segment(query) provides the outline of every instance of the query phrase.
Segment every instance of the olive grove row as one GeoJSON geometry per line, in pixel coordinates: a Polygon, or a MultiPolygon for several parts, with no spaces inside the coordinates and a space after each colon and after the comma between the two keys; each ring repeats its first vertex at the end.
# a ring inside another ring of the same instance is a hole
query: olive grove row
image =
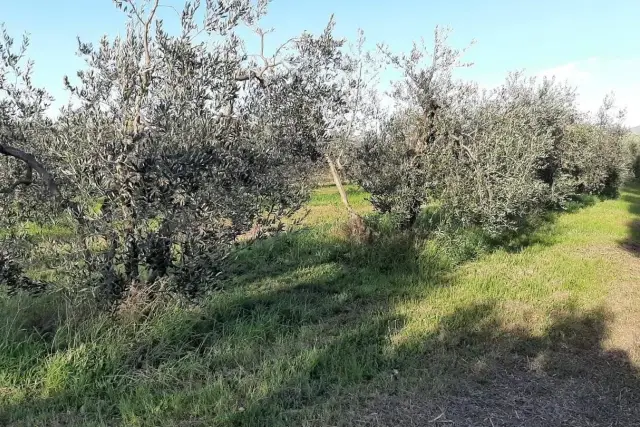
{"type": "Polygon", "coordinates": [[[455,77],[456,68],[464,66],[463,53],[447,44],[447,32],[437,28],[432,46],[416,45],[408,53],[396,53],[381,45],[368,52],[362,35],[352,43],[333,36],[333,19],[319,36],[305,33],[268,52],[269,33],[258,26],[267,9],[267,1],[225,0],[187,2],[179,18],[179,31],[168,31],[159,13],[158,0],[113,0],[128,21],[126,34],[94,44],[79,42],[78,49],[87,66],[65,81],[71,102],[51,119],[47,90],[33,86],[26,39],[19,47],[5,31],[0,47],[0,159],[2,250],[0,254],[0,279],[13,289],[38,287],[42,284],[27,273],[35,257],[46,257],[46,247],[25,231],[24,224],[55,224],[61,222],[73,232],[46,266],[64,272],[67,281],[98,292],[105,301],[147,288],[196,292],[222,271],[227,253],[238,237],[259,226],[263,233],[282,229],[282,220],[299,210],[308,198],[319,168],[329,169],[352,219],[359,221],[341,184],[348,179],[369,191],[374,209],[395,217],[402,228],[411,228],[425,205],[437,200],[445,226],[480,227],[493,235],[517,229],[540,210],[560,207],[581,194],[614,195],[631,169],[632,158],[624,139],[626,131],[608,98],[594,117],[578,110],[574,89],[550,79],[536,80],[515,72],[500,86],[489,91],[455,77]],[[387,94],[380,93],[378,79],[381,67],[393,67],[402,74],[387,94]],[[249,27],[259,43],[257,51],[248,51],[241,35],[249,27]]]}

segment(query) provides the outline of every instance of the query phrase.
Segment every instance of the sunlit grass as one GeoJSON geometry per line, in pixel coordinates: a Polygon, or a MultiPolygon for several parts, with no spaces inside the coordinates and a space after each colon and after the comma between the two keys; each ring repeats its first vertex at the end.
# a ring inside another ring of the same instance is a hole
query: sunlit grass
{"type": "MultiPolygon", "coordinates": [[[[308,204],[296,217],[301,218],[303,224],[309,226],[330,223],[334,223],[337,221],[343,221],[348,218],[348,213],[341,200],[335,186],[331,184],[326,184],[313,191],[311,198],[308,204]]],[[[345,185],[345,187],[350,205],[357,212],[361,214],[365,214],[372,211],[372,207],[368,199],[369,195],[360,188],[354,185],[345,185]]]]}

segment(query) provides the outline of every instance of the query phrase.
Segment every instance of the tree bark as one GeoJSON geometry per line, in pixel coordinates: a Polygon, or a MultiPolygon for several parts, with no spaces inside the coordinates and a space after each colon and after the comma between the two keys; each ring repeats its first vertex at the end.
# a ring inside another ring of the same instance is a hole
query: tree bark
{"type": "Polygon", "coordinates": [[[49,192],[55,195],[57,192],[57,186],[52,176],[42,164],[31,154],[10,146],[4,144],[0,144],[0,155],[13,157],[25,163],[27,170],[25,176],[4,189],[0,189],[0,193],[9,193],[13,191],[20,185],[30,185],[33,181],[33,176],[32,171],[35,170],[40,176],[49,192]]]}
{"type": "Polygon", "coordinates": [[[326,157],[330,170],[332,177],[340,195],[342,202],[351,216],[359,216],[353,209],[350,204],[340,176],[335,164],[332,158],[328,154],[326,157]]]}
{"type": "Polygon", "coordinates": [[[340,195],[341,199],[349,214],[349,218],[348,225],[350,237],[362,243],[370,243],[374,235],[373,231],[369,227],[361,216],[354,210],[349,202],[347,194],[334,161],[328,154],[326,157],[334,183],[340,195]]]}

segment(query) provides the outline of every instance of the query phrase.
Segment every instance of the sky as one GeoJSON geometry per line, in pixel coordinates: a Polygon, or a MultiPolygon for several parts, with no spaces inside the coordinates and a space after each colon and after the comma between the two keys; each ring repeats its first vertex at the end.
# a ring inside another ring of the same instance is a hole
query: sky
{"type": "MultiPolygon", "coordinates": [[[[268,14],[260,25],[265,28],[274,28],[275,32],[268,36],[267,43],[273,46],[306,30],[317,33],[325,27],[331,14],[335,14],[337,35],[355,39],[358,27],[364,31],[370,46],[382,41],[395,51],[409,51],[414,40],[431,40],[436,25],[452,27],[450,43],[461,48],[476,40],[464,59],[474,63],[473,67],[465,71],[463,76],[489,87],[499,84],[510,71],[522,70],[529,75],[546,76],[552,75],[577,87],[581,108],[594,111],[607,93],[614,91],[618,105],[627,108],[627,125],[640,126],[640,0],[311,0],[272,0],[268,14]]],[[[102,35],[115,36],[124,30],[125,15],[116,9],[111,0],[0,0],[0,19],[15,38],[28,31],[31,39],[29,57],[35,61],[34,83],[47,88],[56,99],[54,106],[65,105],[68,96],[63,89],[63,75],[73,76],[84,64],[75,54],[78,36],[84,41],[97,42],[102,35]]],[[[161,0],[161,13],[167,20],[176,19],[176,12],[168,6],[181,7],[183,0],[161,0]]]]}

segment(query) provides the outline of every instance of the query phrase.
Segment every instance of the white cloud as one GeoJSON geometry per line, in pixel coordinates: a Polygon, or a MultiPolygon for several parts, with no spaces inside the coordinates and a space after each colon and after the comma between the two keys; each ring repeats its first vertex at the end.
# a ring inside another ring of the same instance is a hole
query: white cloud
{"type": "MultiPolygon", "coordinates": [[[[587,84],[593,75],[581,67],[579,62],[572,62],[562,65],[541,71],[535,74],[539,77],[555,77],[561,81],[569,81],[572,85],[581,84],[587,84]]],[[[593,59],[588,60],[592,61],[593,59]]]]}
{"type": "Polygon", "coordinates": [[[545,76],[550,77],[555,75],[557,79],[567,82],[577,88],[579,105],[586,111],[596,111],[607,94],[613,92],[616,100],[616,105],[627,109],[626,123],[630,126],[640,125],[640,82],[637,78],[640,67],[640,58],[625,59],[611,58],[591,58],[583,60],[562,64],[555,67],[535,72],[535,76],[545,76]]]}

